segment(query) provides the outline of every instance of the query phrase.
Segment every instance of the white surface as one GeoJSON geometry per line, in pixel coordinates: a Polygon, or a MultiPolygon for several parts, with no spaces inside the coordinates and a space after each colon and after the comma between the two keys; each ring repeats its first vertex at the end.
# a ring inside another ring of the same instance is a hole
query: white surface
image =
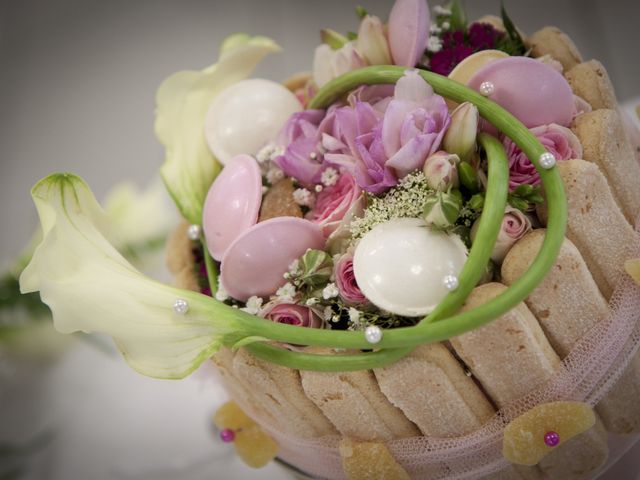
{"type": "Polygon", "coordinates": [[[29,371],[22,366],[18,376],[2,383],[12,389],[0,395],[0,422],[3,426],[0,441],[25,441],[46,430],[55,434],[50,444],[31,458],[29,479],[67,480],[72,479],[111,480],[193,480],[219,478],[268,479],[283,480],[291,478],[281,467],[273,463],[263,469],[255,470],[244,465],[233,453],[233,446],[220,441],[212,428],[211,415],[227,398],[216,382],[213,367],[206,364],[190,378],[182,381],[161,381],[140,376],[130,369],[118,354],[108,354],[85,342],[78,342],[60,360],[47,368],[35,367],[29,371]],[[27,391],[41,400],[24,398],[27,391]]]}

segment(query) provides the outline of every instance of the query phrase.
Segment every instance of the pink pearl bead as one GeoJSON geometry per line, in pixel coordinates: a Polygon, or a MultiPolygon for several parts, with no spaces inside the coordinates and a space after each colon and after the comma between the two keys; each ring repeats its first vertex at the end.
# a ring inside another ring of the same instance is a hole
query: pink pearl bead
{"type": "Polygon", "coordinates": [[[222,441],[226,443],[229,443],[233,442],[235,438],[235,434],[234,430],[228,428],[224,428],[220,433],[220,437],[222,441]]]}
{"type": "Polygon", "coordinates": [[[553,431],[550,431],[545,434],[544,439],[546,445],[550,447],[554,447],[558,445],[560,441],[560,437],[558,433],[553,431]]]}

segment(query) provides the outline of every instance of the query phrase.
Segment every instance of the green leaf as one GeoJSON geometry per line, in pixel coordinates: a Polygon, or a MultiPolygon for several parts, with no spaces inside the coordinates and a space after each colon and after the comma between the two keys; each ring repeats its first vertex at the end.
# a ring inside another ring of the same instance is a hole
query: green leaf
{"type": "Polygon", "coordinates": [[[461,30],[465,30],[467,25],[467,21],[466,12],[462,4],[461,0],[453,0],[450,7],[451,12],[450,21],[452,31],[461,30]]]}
{"type": "Polygon", "coordinates": [[[520,55],[524,54],[525,50],[524,42],[522,38],[510,17],[508,15],[504,6],[504,3],[501,2],[501,15],[502,19],[510,44],[508,47],[512,52],[506,52],[515,55],[520,55]]]}
{"type": "Polygon", "coordinates": [[[333,50],[338,50],[344,46],[349,40],[345,36],[334,30],[330,29],[322,29],[321,32],[321,41],[329,46],[333,50]]]}
{"type": "Polygon", "coordinates": [[[368,13],[366,9],[362,6],[360,5],[358,5],[355,10],[356,14],[361,21],[366,15],[367,17],[368,13]]]}
{"type": "Polygon", "coordinates": [[[477,174],[475,168],[467,162],[461,162],[458,166],[458,172],[461,184],[471,192],[476,192],[479,187],[477,174]]]}

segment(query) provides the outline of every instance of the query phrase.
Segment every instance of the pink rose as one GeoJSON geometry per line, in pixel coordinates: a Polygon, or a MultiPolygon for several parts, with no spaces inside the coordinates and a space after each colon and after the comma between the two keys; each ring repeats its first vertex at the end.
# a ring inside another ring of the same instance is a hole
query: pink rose
{"type": "Polygon", "coordinates": [[[327,238],[330,235],[336,230],[347,215],[354,216],[361,214],[364,207],[364,198],[361,190],[356,183],[353,177],[348,172],[342,172],[334,185],[325,188],[317,195],[315,205],[309,215],[309,220],[319,224],[322,229],[323,233],[327,238]]]}
{"type": "Polygon", "coordinates": [[[289,303],[282,303],[275,301],[267,304],[261,311],[260,316],[273,322],[311,328],[320,328],[324,325],[322,319],[309,308],[301,305],[289,303]]]}
{"type": "MultiPolygon", "coordinates": [[[[532,226],[531,221],[524,213],[517,209],[507,205],[500,230],[491,255],[491,259],[495,262],[499,264],[503,261],[510,248],[520,239],[532,230],[532,226]]],[[[479,221],[476,221],[473,226],[471,232],[472,241],[474,240],[479,221]]]]}
{"type": "Polygon", "coordinates": [[[335,263],[334,270],[335,282],[338,288],[340,296],[347,304],[353,305],[367,303],[367,299],[362,292],[359,287],[356,280],[353,267],[353,258],[350,254],[345,254],[335,263]]]}
{"type": "MultiPolygon", "coordinates": [[[[556,124],[549,124],[529,129],[540,141],[547,151],[553,154],[558,161],[571,159],[582,158],[582,147],[579,140],[570,129],[556,124]]],[[[503,141],[509,159],[510,179],[510,190],[514,189],[521,184],[540,185],[540,177],[534,166],[516,144],[506,136],[503,141]]]]}

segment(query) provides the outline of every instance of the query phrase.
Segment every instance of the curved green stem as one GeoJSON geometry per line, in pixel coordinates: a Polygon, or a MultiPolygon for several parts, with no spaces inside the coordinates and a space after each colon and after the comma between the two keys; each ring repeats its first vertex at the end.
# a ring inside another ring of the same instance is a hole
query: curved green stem
{"type": "MultiPolygon", "coordinates": [[[[355,366],[362,369],[382,366],[392,356],[405,354],[419,344],[441,341],[482,326],[510,310],[526,298],[539,283],[553,265],[563,241],[566,224],[566,202],[561,178],[555,168],[547,170],[541,168],[538,159],[545,149],[531,132],[512,115],[498,105],[465,86],[431,72],[419,71],[420,75],[432,86],[437,93],[458,102],[468,101],[476,105],[481,115],[516,143],[535,166],[540,175],[548,203],[548,225],[543,245],[527,272],[503,293],[482,306],[444,319],[444,313],[434,316],[437,321],[421,322],[418,326],[386,330],[382,339],[376,346],[382,350],[373,354],[360,354],[345,356],[317,356],[287,351],[268,345],[251,345],[250,350],[264,359],[299,369],[302,361],[309,370],[339,371],[355,366]],[[390,352],[386,349],[397,349],[390,352]]],[[[276,341],[295,344],[357,349],[371,348],[360,332],[307,329],[268,322],[214,301],[212,313],[234,318],[242,328],[235,339],[229,338],[230,343],[237,341],[239,336],[261,336],[276,341]]],[[[345,93],[362,84],[395,83],[405,72],[405,68],[394,66],[376,66],[353,71],[331,81],[320,90],[310,104],[310,108],[324,108],[345,93]]],[[[475,243],[483,244],[492,237],[499,204],[497,192],[494,206],[487,205],[491,210],[483,229],[483,240],[475,243]]],[[[443,306],[437,309],[449,314],[468,286],[463,278],[464,288],[443,306]]],[[[483,144],[494,156],[498,148],[496,142],[482,135],[483,144]]],[[[493,246],[493,241],[478,249],[477,258],[483,258],[493,246]]],[[[497,191],[491,183],[499,174],[492,170],[488,190],[497,191]]],[[[509,183],[503,179],[498,182],[505,186],[509,183]]]]}
{"type": "Polygon", "coordinates": [[[456,290],[448,294],[428,316],[421,323],[428,324],[442,319],[458,310],[471,291],[479,282],[489,261],[496,240],[500,231],[504,214],[507,199],[509,174],[508,163],[505,151],[501,143],[493,137],[486,134],[480,134],[478,140],[487,153],[488,165],[488,181],[484,207],[480,219],[477,233],[468,257],[459,276],[459,285],[456,290]]]}

